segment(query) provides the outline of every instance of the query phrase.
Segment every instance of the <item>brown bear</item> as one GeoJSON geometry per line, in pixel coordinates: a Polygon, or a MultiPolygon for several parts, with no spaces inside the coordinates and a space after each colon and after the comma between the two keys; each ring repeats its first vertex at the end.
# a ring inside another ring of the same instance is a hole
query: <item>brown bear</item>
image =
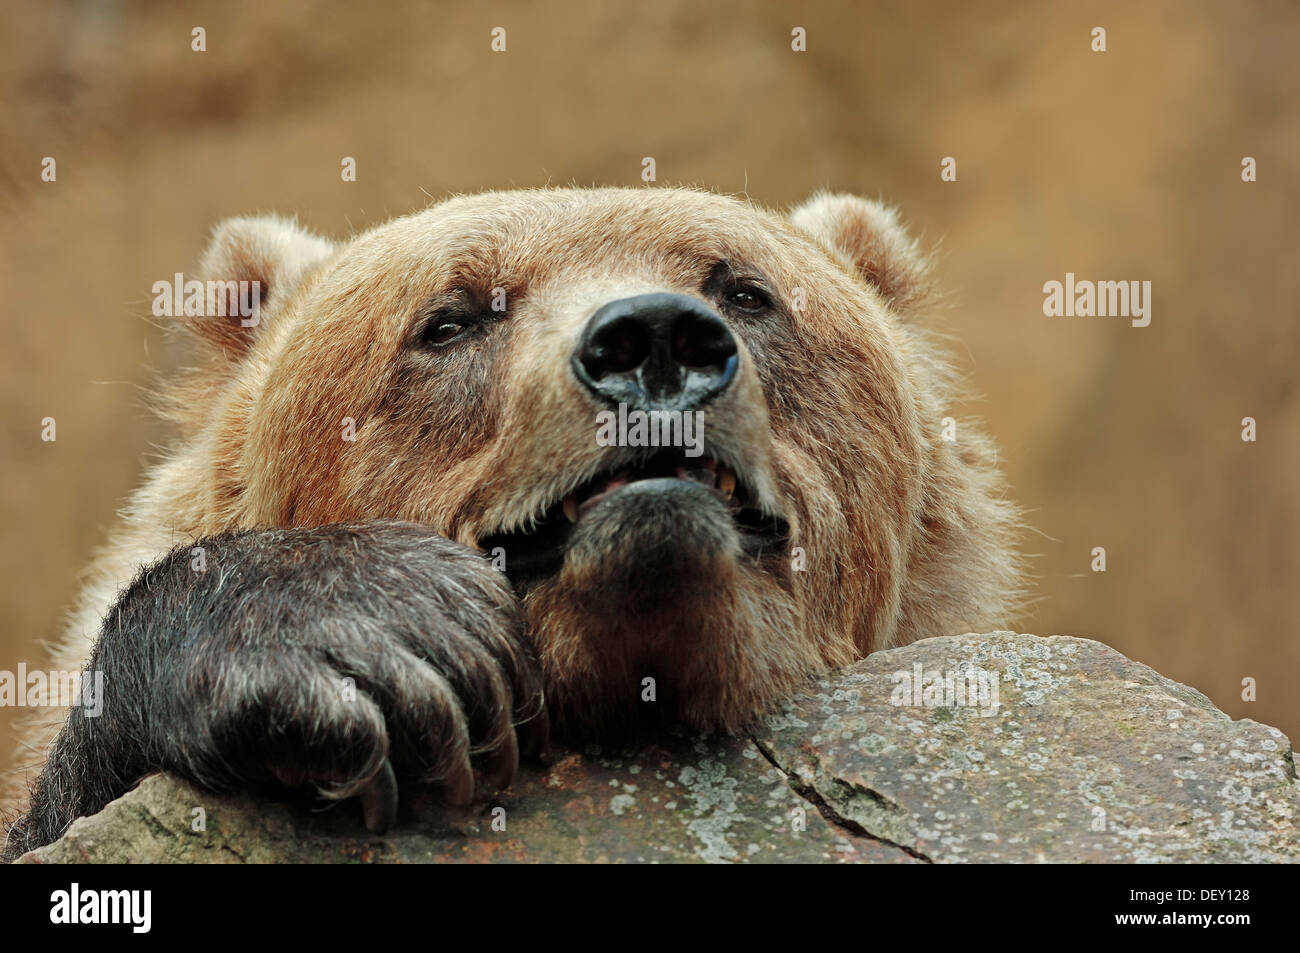
{"type": "Polygon", "coordinates": [[[131,499],[56,665],[105,673],[105,707],[98,720],[72,708],[6,846],[7,857],[48,841],[153,770],[171,770],[211,788],[305,788],[337,798],[360,794],[372,825],[391,820],[398,779],[436,783],[453,803],[511,779],[520,754],[543,744],[550,724],[575,737],[653,721],[736,730],[824,670],[913,639],[1003,626],[1020,596],[1016,508],[1003,497],[991,444],[972,422],[949,420],[955,376],[932,338],[913,322],[928,302],[927,261],[887,207],[855,197],[820,194],[785,217],[742,200],[689,189],[526,190],[457,197],[335,243],[278,218],[237,218],[219,226],[201,262],[202,280],[256,282],[262,298],[254,319],[216,314],[186,319],[201,345],[198,364],[167,393],[164,407],[182,436],[131,499]]]}

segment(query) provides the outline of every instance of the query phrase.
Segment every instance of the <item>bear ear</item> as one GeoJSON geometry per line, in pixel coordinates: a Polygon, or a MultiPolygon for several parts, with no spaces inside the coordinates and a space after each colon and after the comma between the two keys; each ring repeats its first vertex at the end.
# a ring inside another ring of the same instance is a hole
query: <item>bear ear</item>
{"type": "Polygon", "coordinates": [[[929,297],[931,289],[929,277],[931,263],[900,223],[896,210],[879,202],[843,194],[819,193],[791,211],[789,218],[794,227],[817,240],[844,259],[866,280],[873,285],[897,312],[904,314],[914,311],[929,297]]]}
{"type": "Polygon", "coordinates": [[[248,282],[240,290],[256,288],[257,314],[251,317],[238,311],[228,316],[209,315],[188,320],[188,324],[200,338],[233,359],[241,357],[250,345],[267,305],[285,299],[310,271],[332,255],[336,245],[303,229],[296,222],[274,216],[229,218],[217,226],[199,264],[199,276],[203,282],[248,282]]]}

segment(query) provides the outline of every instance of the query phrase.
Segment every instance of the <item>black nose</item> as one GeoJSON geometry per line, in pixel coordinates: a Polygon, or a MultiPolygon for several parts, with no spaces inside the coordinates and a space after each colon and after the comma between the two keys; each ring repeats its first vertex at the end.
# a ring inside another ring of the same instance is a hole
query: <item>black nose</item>
{"type": "Polygon", "coordinates": [[[705,304],[684,294],[656,293],[624,298],[605,305],[594,313],[583,330],[571,362],[578,379],[601,400],[640,409],[688,410],[697,408],[724,391],[734,377],[738,362],[736,342],[724,321],[705,304]]]}

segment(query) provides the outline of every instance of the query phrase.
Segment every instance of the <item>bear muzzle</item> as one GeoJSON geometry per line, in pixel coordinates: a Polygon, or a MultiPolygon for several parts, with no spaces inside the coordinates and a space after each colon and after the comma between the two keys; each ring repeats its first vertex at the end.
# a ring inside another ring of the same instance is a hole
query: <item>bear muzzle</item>
{"type": "Polygon", "coordinates": [[[786,518],[729,465],[711,457],[690,458],[671,448],[637,459],[623,458],[554,502],[528,528],[486,535],[478,543],[487,554],[504,553],[507,577],[523,588],[565,570],[619,577],[653,571],[673,574],[690,571],[716,559],[752,561],[782,549],[789,543],[790,525],[786,518]]]}
{"type": "MultiPolygon", "coordinates": [[[[515,587],[526,590],[546,579],[603,581],[616,591],[621,580],[651,572],[670,577],[707,573],[719,562],[748,565],[789,545],[791,527],[771,473],[770,431],[763,394],[748,353],[717,311],[699,298],[675,292],[648,292],[606,301],[578,323],[563,372],[569,379],[565,410],[546,427],[530,428],[523,445],[510,448],[531,462],[524,507],[516,495],[510,509],[490,517],[476,539],[480,548],[498,560],[515,587]]],[[[554,392],[556,367],[537,358],[560,342],[533,341],[526,368],[554,392]]]]}

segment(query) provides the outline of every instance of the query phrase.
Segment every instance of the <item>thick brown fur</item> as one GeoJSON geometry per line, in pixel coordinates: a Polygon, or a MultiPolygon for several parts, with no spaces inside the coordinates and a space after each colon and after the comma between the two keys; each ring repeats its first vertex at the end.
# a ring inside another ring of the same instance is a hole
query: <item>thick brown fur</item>
{"type": "Polygon", "coordinates": [[[548,703],[576,722],[598,723],[635,704],[640,678],[654,674],[675,714],[690,724],[738,727],[798,687],[809,675],[918,638],[1006,625],[1020,595],[1016,509],[1004,499],[991,445],[973,421],[960,420],[951,442],[940,435],[954,399],[954,374],[932,338],[915,323],[929,293],[926,261],[889,209],[861,198],[822,195],[785,217],[741,200],[688,189],[556,189],[459,196],[335,244],[279,219],[235,219],[218,229],[202,261],[204,279],[263,281],[264,305],[255,330],[213,317],[191,321],[201,345],[198,366],[167,394],[166,411],[181,427],[176,447],[133,495],[55,664],[80,669],[117,589],[175,544],[233,529],[305,526],[386,518],[416,521],[470,547],[491,532],[525,526],[553,502],[609,464],[611,451],[593,441],[593,403],[573,379],[568,360],[581,325],[604,302],[644,292],[671,291],[698,297],[717,262],[762,275],[779,307],[758,321],[731,320],[741,359],[736,383],[707,409],[706,452],[740,471],[763,502],[789,520],[791,549],[750,562],[723,548],[667,598],[638,574],[636,553],[581,553],[524,598],[525,619],[545,677],[548,703]],[[461,349],[430,353],[408,347],[422,308],[456,288],[485,297],[504,287],[509,305],[499,328],[461,349]],[[355,421],[356,441],[341,439],[346,417],[355,421]]]}

